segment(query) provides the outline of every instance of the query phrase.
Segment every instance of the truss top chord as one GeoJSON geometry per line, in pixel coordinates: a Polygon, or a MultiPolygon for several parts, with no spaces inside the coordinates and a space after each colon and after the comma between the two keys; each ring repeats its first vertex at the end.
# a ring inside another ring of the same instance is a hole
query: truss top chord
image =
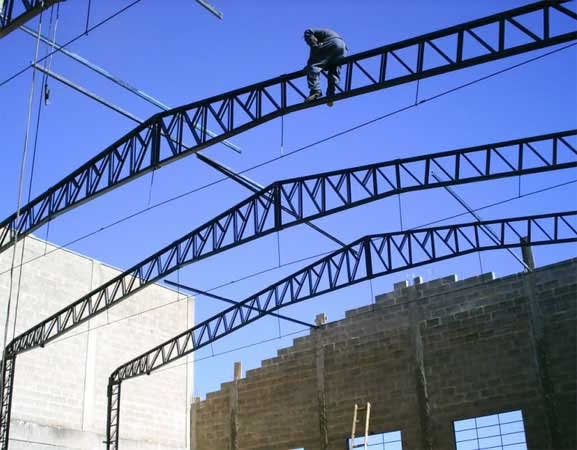
{"type": "MultiPolygon", "coordinates": [[[[326,102],[326,98],[305,104],[305,72],[301,70],[156,114],[115,142],[86,163],[23,207],[18,222],[14,213],[0,223],[0,251],[64,212],[169,163],[189,155],[280,116],[326,102]],[[213,125],[216,131],[214,136],[205,130],[213,125]],[[188,141],[192,142],[192,147],[184,143],[188,141]]],[[[562,6],[567,0],[553,0],[532,4],[353,55],[342,60],[344,83],[333,99],[339,100],[457,70],[569,41],[577,40],[577,14],[562,6]],[[535,13],[542,15],[542,20],[534,20],[534,29],[529,29],[517,20],[522,15],[535,13]],[[526,37],[524,41],[506,40],[508,29],[515,29],[526,37]],[[488,26],[493,35],[490,41],[477,34],[475,29],[488,26]],[[559,15],[564,15],[570,23],[551,19],[553,10],[559,15]],[[467,50],[469,41],[481,49],[481,54],[467,50]]]]}

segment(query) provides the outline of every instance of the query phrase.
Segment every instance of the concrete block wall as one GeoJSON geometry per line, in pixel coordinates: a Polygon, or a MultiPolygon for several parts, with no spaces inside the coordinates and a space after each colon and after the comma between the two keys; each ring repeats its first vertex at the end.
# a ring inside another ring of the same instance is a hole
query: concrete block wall
{"type": "Polygon", "coordinates": [[[576,427],[577,295],[577,258],[538,269],[530,274],[518,274],[498,279],[491,273],[459,281],[453,276],[426,282],[417,277],[412,284],[398,282],[393,292],[377,296],[374,304],[347,312],[345,319],[327,324],[307,336],[294,340],[293,346],[279,350],[276,357],[263,361],[260,368],[247,371],[246,376],[222,385],[220,390],[193,404],[191,449],[284,450],[303,448],[307,450],[345,449],[351,427],[354,403],[371,403],[371,434],[401,430],[403,449],[454,449],[453,421],[515,410],[523,410],[528,449],[577,449],[576,427]]]}
{"type": "MultiPolygon", "coordinates": [[[[20,355],[16,358],[15,385],[13,400],[10,448],[79,450],[102,449],[105,436],[108,376],[119,365],[193,325],[193,298],[155,284],[45,346],[20,355]]],[[[143,450],[186,449],[189,445],[190,405],[193,390],[192,363],[150,376],[128,381],[123,384],[121,427],[122,448],[143,450]]],[[[81,255],[55,247],[31,236],[25,240],[23,261],[30,261],[24,265],[18,299],[16,335],[24,331],[118,274],[118,270],[81,255]]],[[[9,295],[12,248],[0,254],[0,327],[3,334],[9,295]]],[[[12,303],[14,307],[18,282],[18,269],[14,273],[12,303]]],[[[20,263],[22,243],[16,249],[16,266],[20,263]]],[[[9,340],[12,336],[13,324],[12,320],[9,327],[9,340]]]]}

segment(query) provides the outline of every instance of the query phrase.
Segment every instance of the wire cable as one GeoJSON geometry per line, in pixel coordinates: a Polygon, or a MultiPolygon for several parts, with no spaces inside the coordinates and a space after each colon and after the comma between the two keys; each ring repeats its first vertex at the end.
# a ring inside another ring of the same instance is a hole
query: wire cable
{"type": "MultiPolygon", "coordinates": [[[[56,14],[55,23],[53,31],[52,42],[51,47],[55,46],[57,31],[59,22],[60,8],[60,1],[56,6],[56,14]]],[[[50,90],[48,84],[48,76],[47,72],[43,72],[44,88],[44,102],[47,106],[49,104],[50,90]]],[[[52,67],[53,55],[48,56],[49,48],[48,46],[46,49],[46,55],[48,58],[48,62],[44,61],[44,68],[49,72],[52,67]]],[[[50,20],[50,24],[49,29],[51,29],[52,20],[52,16],[54,5],[52,5],[50,20]]]]}
{"type": "MultiPolygon", "coordinates": [[[[56,39],[58,26],[59,22],[60,12],[60,2],[58,2],[56,6],[56,14],[54,30],[53,29],[52,44],[49,46],[52,48],[56,47],[56,39]]],[[[49,55],[47,54],[46,57],[50,59],[48,59],[48,64],[45,66],[49,72],[52,68],[52,64],[54,53],[53,51],[53,53],[49,55]]],[[[47,53],[48,53],[49,49],[48,47],[47,49],[47,53]]]]}
{"type": "Polygon", "coordinates": [[[88,0],[87,12],[86,23],[85,35],[87,35],[89,31],[89,26],[91,11],[91,0],[88,0]]]}
{"type": "MultiPolygon", "coordinates": [[[[16,223],[20,215],[20,211],[24,181],[29,137],[32,114],[33,107],[34,91],[36,80],[36,70],[32,71],[31,84],[28,102],[28,107],[23,148],[18,183],[17,194],[16,223]]],[[[9,279],[9,287],[6,315],[3,337],[2,348],[6,346],[12,306],[12,294],[14,282],[14,272],[16,260],[17,245],[14,245],[12,253],[9,279]]],[[[39,38],[42,30],[42,11],[39,18],[37,39],[34,54],[34,62],[38,58],[40,42],[39,38]]],[[[2,357],[0,365],[0,376],[3,385],[4,380],[5,360],[7,358],[2,357]]],[[[19,265],[20,271],[22,266],[22,259],[19,265]]],[[[18,234],[18,228],[14,231],[18,234]]],[[[1,395],[3,398],[3,389],[1,395]]],[[[18,305],[16,304],[16,310],[18,305]]]]}
{"type": "MultiPolygon", "coordinates": [[[[246,349],[254,347],[267,343],[271,342],[276,341],[283,338],[292,336],[306,332],[311,330],[308,328],[303,328],[303,329],[281,335],[271,338],[266,339],[248,344],[224,351],[212,354],[195,360],[190,363],[197,363],[197,362],[210,359],[227,354],[246,349]]],[[[156,373],[184,366],[189,364],[189,362],[185,362],[172,366],[163,368],[155,371],[156,373]]]]}
{"type": "MultiPolygon", "coordinates": [[[[47,105],[48,101],[49,93],[50,92],[47,81],[47,77],[43,72],[42,76],[41,89],[43,89],[45,102],[47,105]]],[[[50,9],[50,15],[48,29],[49,31],[52,30],[52,26],[54,14],[54,5],[52,5],[50,9]]],[[[47,47],[45,53],[47,54],[49,50],[47,47]]],[[[44,66],[46,67],[46,62],[44,62],[44,66]]],[[[39,39],[40,37],[41,36],[36,37],[39,39]]]]}
{"type": "MultiPolygon", "coordinates": [[[[31,170],[28,187],[27,202],[30,202],[32,194],[32,190],[36,164],[37,151],[43,100],[43,96],[39,94],[35,127],[35,133],[32,156],[31,170]]],[[[16,299],[14,311],[14,319],[13,324],[12,337],[16,336],[16,328],[20,296],[23,271],[23,267],[20,263],[18,274],[18,280],[16,292],[16,299]]],[[[47,81],[48,77],[44,72],[40,86],[45,88],[44,101],[47,97],[47,81]]],[[[24,257],[26,244],[25,238],[22,242],[21,250],[20,261],[24,261],[24,257]]],[[[48,29],[51,30],[53,21],[54,5],[52,5],[51,9],[48,29]]],[[[39,40],[41,34],[39,29],[37,40],[39,40]]],[[[57,24],[57,20],[54,27],[56,31],[57,24]]],[[[51,61],[49,60],[44,63],[46,65],[51,61]]]]}
{"type": "MultiPolygon", "coordinates": [[[[99,22],[80,34],[65,43],[50,53],[36,62],[37,63],[44,61],[48,57],[60,51],[60,49],[65,48],[76,41],[85,36],[89,32],[94,30],[105,24],[116,17],[120,15],[142,1],[143,0],[134,0],[133,2],[126,6],[99,22]]],[[[0,88],[19,76],[34,66],[31,64],[26,67],[15,73],[0,83],[0,88]]]]}
{"type": "MultiPolygon", "coordinates": [[[[58,449],[64,448],[60,445],[50,443],[46,442],[34,441],[25,439],[13,438],[9,438],[9,441],[16,442],[24,443],[41,446],[46,447],[54,447],[58,449]]],[[[67,446],[66,448],[69,450],[82,450],[81,448],[75,447],[71,447],[67,446]]]]}

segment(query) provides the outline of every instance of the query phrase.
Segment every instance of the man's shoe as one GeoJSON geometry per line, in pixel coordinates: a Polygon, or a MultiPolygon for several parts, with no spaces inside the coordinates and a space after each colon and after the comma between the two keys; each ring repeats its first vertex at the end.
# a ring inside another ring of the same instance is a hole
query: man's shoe
{"type": "Polygon", "coordinates": [[[305,102],[311,102],[321,97],[323,93],[319,92],[311,92],[307,98],[306,96],[305,102]]]}
{"type": "Polygon", "coordinates": [[[334,103],[332,97],[336,94],[334,93],[336,92],[327,90],[326,95],[327,99],[328,97],[327,106],[332,107],[334,103]]]}

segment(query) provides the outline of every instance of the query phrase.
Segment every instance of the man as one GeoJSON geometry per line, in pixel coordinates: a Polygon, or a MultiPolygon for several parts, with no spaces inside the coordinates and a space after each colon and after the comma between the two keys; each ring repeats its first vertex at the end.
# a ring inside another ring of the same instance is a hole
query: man
{"type": "MultiPolygon", "coordinates": [[[[335,86],[340,82],[340,66],[336,65],[340,59],[346,56],[347,52],[347,48],[343,38],[334,31],[329,29],[307,29],[304,33],[304,39],[310,48],[310,55],[306,66],[308,87],[310,92],[305,101],[308,102],[314,101],[322,96],[322,92],[320,86],[319,75],[322,70],[328,68],[329,72],[327,91],[326,93],[327,97],[333,96],[335,92],[335,86]]],[[[332,106],[332,101],[328,100],[328,106],[332,106]]]]}

